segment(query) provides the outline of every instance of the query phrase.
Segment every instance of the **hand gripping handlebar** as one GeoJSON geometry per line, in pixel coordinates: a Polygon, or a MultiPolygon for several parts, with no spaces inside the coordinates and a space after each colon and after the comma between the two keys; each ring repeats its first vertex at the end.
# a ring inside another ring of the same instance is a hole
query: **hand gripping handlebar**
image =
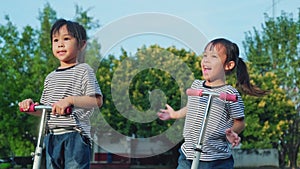
{"type": "MultiPolygon", "coordinates": [[[[35,112],[37,110],[41,110],[46,109],[48,111],[52,110],[52,107],[51,106],[43,105],[39,105],[31,104],[28,110],[26,111],[23,110],[23,108],[20,108],[20,111],[23,112],[35,112]]],[[[72,110],[72,107],[68,107],[66,110],[66,114],[71,114],[72,110]]]]}

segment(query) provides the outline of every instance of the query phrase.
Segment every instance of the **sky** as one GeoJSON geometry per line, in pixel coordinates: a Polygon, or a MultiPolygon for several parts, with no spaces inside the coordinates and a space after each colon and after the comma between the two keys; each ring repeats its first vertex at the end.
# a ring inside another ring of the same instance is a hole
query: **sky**
{"type": "Polygon", "coordinates": [[[189,45],[190,39],[184,39],[185,36],[195,37],[193,41],[197,42],[195,39],[200,37],[192,35],[192,27],[197,30],[209,40],[220,37],[226,38],[236,43],[239,47],[242,55],[244,49],[241,43],[244,41],[246,32],[252,32],[254,27],[261,31],[261,26],[265,20],[265,14],[271,17],[280,15],[282,11],[293,14],[294,18],[298,18],[298,11],[300,7],[300,0],[239,0],[220,0],[216,1],[200,0],[128,0],[55,0],[48,1],[40,0],[28,0],[24,1],[16,0],[10,0],[0,5],[0,24],[5,24],[4,16],[8,15],[13,23],[21,29],[27,25],[38,28],[40,23],[38,19],[39,13],[44,7],[47,2],[57,13],[57,18],[73,19],[75,15],[75,4],[85,9],[89,9],[89,14],[97,20],[101,25],[99,29],[92,32],[90,36],[96,36],[99,32],[103,34],[105,28],[116,23],[121,23],[125,17],[129,18],[134,15],[139,15],[145,13],[158,13],[162,16],[169,15],[165,20],[158,20],[162,26],[166,26],[169,30],[160,31],[155,30],[154,34],[142,34],[134,35],[133,33],[129,35],[116,35],[117,33],[126,30],[138,29],[137,27],[144,25],[149,26],[147,19],[143,19],[131,26],[120,26],[115,30],[111,29],[107,36],[102,39],[109,41],[115,34],[119,41],[112,41],[113,45],[108,46],[105,54],[110,53],[115,54],[122,47],[129,52],[133,52],[144,44],[157,44],[163,47],[171,46],[171,45],[187,47],[198,51],[203,51],[203,45],[189,45]],[[178,21],[184,21],[183,25],[187,26],[186,31],[181,30],[180,37],[175,37],[171,36],[173,33],[179,36],[175,30],[178,29],[176,25],[169,24],[169,19],[174,19],[178,21]]]}

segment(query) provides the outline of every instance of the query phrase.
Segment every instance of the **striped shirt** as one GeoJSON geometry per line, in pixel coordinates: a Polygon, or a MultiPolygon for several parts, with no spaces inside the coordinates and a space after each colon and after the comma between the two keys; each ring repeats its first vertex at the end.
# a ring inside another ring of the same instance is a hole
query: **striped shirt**
{"type": "MultiPolygon", "coordinates": [[[[40,102],[45,105],[50,105],[66,97],[71,96],[89,96],[102,95],[101,90],[95,76],[93,69],[89,65],[85,63],[81,63],[64,69],[58,69],[50,73],[46,78],[44,84],[44,88],[40,102]]],[[[90,119],[89,119],[95,109],[86,109],[73,107],[71,115],[61,116],[56,116],[49,113],[47,116],[47,128],[51,130],[52,129],[70,128],[75,127],[81,130],[82,134],[88,138],[91,142],[91,136],[90,132],[91,130],[90,119]]],[[[66,132],[58,133],[63,135],[66,132]]]]}
{"type": "MultiPolygon", "coordinates": [[[[222,100],[217,97],[213,97],[211,106],[207,117],[208,119],[206,125],[206,131],[204,131],[203,137],[202,152],[200,156],[200,160],[205,161],[210,161],[229,158],[231,155],[231,149],[226,138],[225,131],[227,128],[231,128],[233,125],[233,119],[244,118],[244,104],[239,93],[236,89],[229,85],[220,86],[211,88],[204,85],[205,81],[195,80],[190,88],[195,89],[202,89],[205,91],[209,91],[218,93],[225,92],[229,94],[235,94],[239,97],[237,102],[226,101],[222,100]]],[[[194,156],[195,151],[194,149],[198,142],[199,137],[200,133],[200,129],[203,122],[203,118],[206,107],[208,100],[208,96],[188,96],[187,111],[185,122],[183,135],[184,139],[184,143],[182,144],[181,148],[187,159],[192,160],[194,156]]]]}

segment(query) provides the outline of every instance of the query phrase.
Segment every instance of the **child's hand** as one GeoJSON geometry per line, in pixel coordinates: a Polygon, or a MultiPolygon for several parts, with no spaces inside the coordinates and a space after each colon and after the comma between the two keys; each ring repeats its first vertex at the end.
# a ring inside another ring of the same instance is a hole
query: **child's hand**
{"type": "Polygon", "coordinates": [[[241,139],[236,132],[235,132],[230,128],[229,128],[225,130],[226,137],[229,142],[231,143],[232,147],[238,146],[241,140],[241,139]]]}
{"type": "MultiPolygon", "coordinates": [[[[27,112],[29,110],[30,106],[30,105],[34,103],[33,100],[29,98],[30,99],[26,99],[21,102],[18,103],[20,109],[23,109],[24,112],[27,112]]],[[[34,104],[38,105],[38,103],[36,103],[34,104]]]]}
{"type": "Polygon", "coordinates": [[[63,100],[59,100],[59,101],[54,103],[53,105],[52,103],[52,113],[57,116],[64,115],[68,114],[67,113],[66,111],[69,106],[70,108],[71,104],[65,99],[61,99],[63,100]]]}
{"type": "Polygon", "coordinates": [[[167,120],[172,119],[172,116],[174,113],[175,112],[172,107],[167,104],[166,105],[166,109],[160,109],[160,113],[159,111],[157,114],[159,118],[159,119],[163,120],[167,120]]]}

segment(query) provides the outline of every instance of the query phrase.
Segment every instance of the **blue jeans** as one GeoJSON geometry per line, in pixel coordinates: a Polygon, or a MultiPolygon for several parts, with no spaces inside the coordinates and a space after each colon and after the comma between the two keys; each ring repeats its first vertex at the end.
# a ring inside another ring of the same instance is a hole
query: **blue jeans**
{"type": "Polygon", "coordinates": [[[77,132],[73,132],[69,133],[58,135],[49,134],[45,136],[45,140],[44,138],[46,149],[46,168],[49,169],[89,169],[90,167],[90,158],[91,148],[89,144],[87,144],[81,134],[77,132]]]}
{"type": "MultiPolygon", "coordinates": [[[[231,156],[230,158],[226,159],[217,160],[213,161],[200,161],[199,164],[198,169],[233,169],[234,163],[233,157],[231,156]]],[[[178,164],[177,169],[190,169],[192,165],[192,160],[190,160],[186,159],[186,157],[183,153],[180,147],[179,150],[180,155],[178,159],[178,164]]]]}

